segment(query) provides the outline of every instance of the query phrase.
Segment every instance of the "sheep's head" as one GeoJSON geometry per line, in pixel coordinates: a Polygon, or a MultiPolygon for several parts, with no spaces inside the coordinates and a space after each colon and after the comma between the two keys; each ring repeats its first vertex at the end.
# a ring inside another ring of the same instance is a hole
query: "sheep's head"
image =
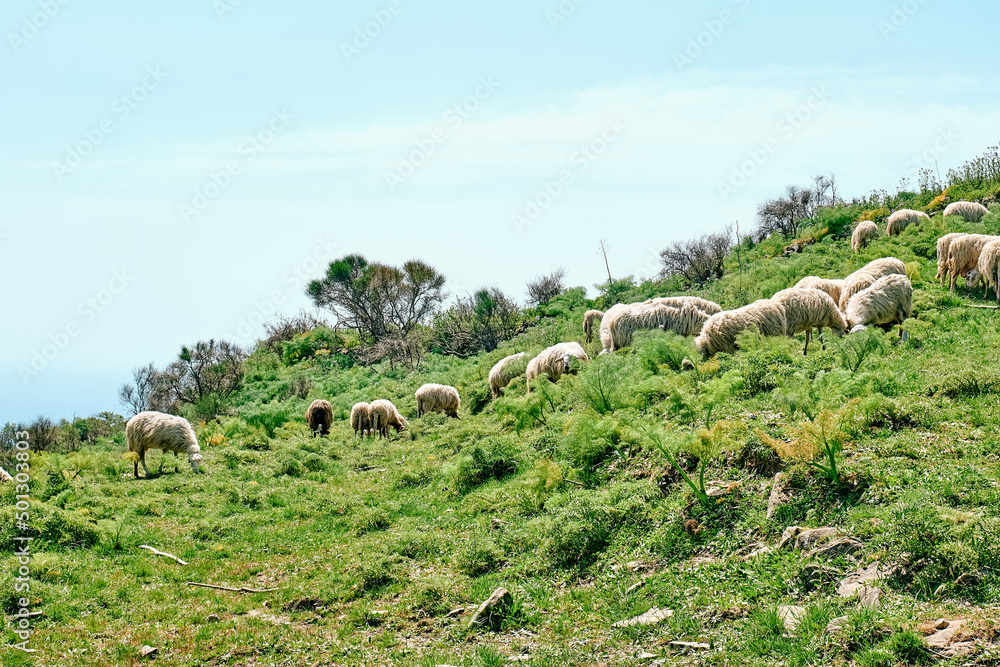
{"type": "Polygon", "coordinates": [[[979,269],[974,268],[964,275],[966,284],[966,287],[970,289],[976,286],[982,279],[982,274],[977,270],[979,269]]]}
{"type": "Polygon", "coordinates": [[[570,373],[571,371],[570,363],[571,355],[566,353],[562,358],[563,366],[563,373],[570,373]]]}

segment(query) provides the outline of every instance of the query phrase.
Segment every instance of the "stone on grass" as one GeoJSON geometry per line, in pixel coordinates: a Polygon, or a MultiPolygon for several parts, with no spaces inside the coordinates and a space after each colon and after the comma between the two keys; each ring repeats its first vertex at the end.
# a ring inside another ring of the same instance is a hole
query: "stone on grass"
{"type": "Polygon", "coordinates": [[[805,607],[793,605],[783,605],[778,607],[777,612],[778,617],[783,623],[787,631],[791,633],[797,629],[806,613],[805,607]]]}
{"type": "Polygon", "coordinates": [[[628,627],[640,625],[653,625],[658,624],[667,618],[673,617],[673,611],[668,609],[661,609],[653,607],[644,613],[626,620],[615,622],[611,627],[628,627]]]}
{"type": "Polygon", "coordinates": [[[500,587],[495,590],[480,606],[470,621],[469,628],[478,625],[491,627],[495,629],[499,627],[505,615],[509,612],[513,602],[513,597],[507,589],[500,587]]]}

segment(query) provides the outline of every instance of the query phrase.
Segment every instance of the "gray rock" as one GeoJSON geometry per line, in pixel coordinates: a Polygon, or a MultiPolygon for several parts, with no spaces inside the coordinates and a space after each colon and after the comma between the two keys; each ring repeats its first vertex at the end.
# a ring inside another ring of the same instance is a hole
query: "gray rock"
{"type": "Polygon", "coordinates": [[[841,616],[831,619],[826,627],[825,632],[828,634],[836,634],[842,632],[846,627],[848,620],[848,616],[841,616]]]}
{"type": "Polygon", "coordinates": [[[809,556],[827,560],[851,554],[861,549],[863,545],[860,541],[852,537],[840,537],[824,544],[814,549],[808,553],[809,556]]]}
{"type": "Polygon", "coordinates": [[[140,657],[149,657],[154,655],[158,652],[158,648],[152,647],[148,645],[144,645],[139,649],[138,653],[140,657]]]}
{"type": "Polygon", "coordinates": [[[837,593],[841,598],[850,598],[863,588],[868,584],[883,578],[887,573],[880,569],[880,563],[876,561],[863,568],[861,568],[851,573],[840,582],[837,593]]]}
{"type": "Polygon", "coordinates": [[[488,626],[492,628],[498,628],[504,617],[509,611],[513,603],[513,597],[510,592],[501,587],[495,590],[480,606],[470,621],[469,628],[477,625],[484,626],[488,626]]]}
{"type": "Polygon", "coordinates": [[[660,609],[654,607],[644,613],[626,620],[615,622],[611,627],[629,627],[639,625],[655,625],[672,616],[674,612],[668,609],[660,609]]]}
{"type": "Polygon", "coordinates": [[[771,519],[777,507],[788,501],[788,496],[784,492],[786,477],[785,473],[779,472],[774,475],[772,487],[768,498],[766,518],[771,519]]]}
{"type": "Polygon", "coordinates": [[[882,592],[879,587],[863,586],[861,590],[858,593],[859,605],[865,608],[874,608],[879,606],[882,592]]]}
{"type": "Polygon", "coordinates": [[[209,614],[206,618],[206,622],[218,622],[220,619],[219,615],[212,613],[214,614],[209,614]]]}
{"type": "Polygon", "coordinates": [[[795,548],[801,550],[807,550],[812,549],[821,544],[825,543],[842,534],[840,530],[834,527],[823,527],[814,529],[804,530],[799,533],[795,540],[795,548]]]}
{"type": "Polygon", "coordinates": [[[791,633],[795,631],[800,624],[802,619],[807,612],[804,607],[793,605],[784,605],[778,607],[777,612],[778,616],[782,621],[787,631],[791,633]]]}
{"type": "Polygon", "coordinates": [[[836,570],[824,565],[812,563],[806,565],[800,572],[799,576],[800,582],[806,591],[810,592],[816,589],[825,583],[833,580],[837,575],[836,570]]]}

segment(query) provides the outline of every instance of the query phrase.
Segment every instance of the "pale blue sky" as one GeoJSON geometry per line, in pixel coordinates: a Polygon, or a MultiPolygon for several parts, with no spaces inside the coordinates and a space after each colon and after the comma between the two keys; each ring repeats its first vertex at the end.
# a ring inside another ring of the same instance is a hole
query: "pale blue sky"
{"type": "Polygon", "coordinates": [[[612,270],[618,275],[655,273],[657,251],[670,241],[739,220],[749,226],[756,201],[819,173],[835,173],[845,196],[896,186],[901,176],[915,178],[918,161],[937,159],[943,174],[1000,139],[996,4],[984,2],[739,2],[670,3],[579,0],[490,3],[393,0],[349,3],[184,0],[168,3],[55,0],[8,0],[0,11],[0,88],[5,92],[5,122],[0,125],[0,309],[6,323],[0,361],[0,421],[120,410],[115,391],[135,366],[172,360],[182,344],[213,337],[253,341],[260,317],[309,305],[301,289],[335,255],[355,252],[394,264],[418,256],[445,272],[453,295],[493,283],[522,299],[526,280],[562,265],[572,285],[600,282],[603,266],[594,253],[601,237],[610,241],[612,270]],[[50,355],[37,375],[22,379],[36,352],[50,355]],[[366,27],[375,36],[349,47],[366,27]],[[750,177],[732,177],[744,162],[750,177]]]}

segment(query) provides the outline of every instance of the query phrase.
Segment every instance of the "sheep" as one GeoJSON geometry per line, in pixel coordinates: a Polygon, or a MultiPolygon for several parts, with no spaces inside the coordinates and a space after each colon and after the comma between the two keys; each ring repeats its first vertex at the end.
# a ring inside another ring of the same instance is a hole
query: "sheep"
{"type": "Polygon", "coordinates": [[[350,417],[350,424],[356,434],[359,434],[363,438],[369,435],[373,435],[371,428],[371,423],[370,404],[366,402],[358,402],[352,406],[350,417]]]}
{"type": "Polygon", "coordinates": [[[605,314],[601,311],[591,309],[593,310],[587,310],[584,316],[583,325],[585,336],[585,343],[591,343],[593,336],[593,328],[595,322],[600,322],[605,314]]]}
{"type": "Polygon", "coordinates": [[[950,243],[955,239],[964,235],[962,232],[953,232],[945,235],[939,238],[936,244],[937,252],[937,270],[936,279],[940,281],[941,287],[944,287],[946,278],[948,275],[948,263],[950,243]]]}
{"type": "Polygon", "coordinates": [[[452,386],[430,383],[425,383],[415,393],[417,404],[417,417],[421,417],[424,412],[442,412],[450,417],[459,418],[458,411],[460,407],[460,398],[457,389],[452,386]]]}
{"type": "Polygon", "coordinates": [[[650,299],[642,303],[658,305],[663,305],[680,308],[686,304],[690,304],[708,315],[712,315],[721,312],[722,308],[719,304],[696,296],[686,296],[666,297],[657,297],[650,299]]]}
{"type": "Polygon", "coordinates": [[[323,437],[329,435],[330,428],[333,418],[333,409],[330,402],[322,399],[317,399],[311,403],[306,412],[306,421],[315,438],[318,430],[323,437]]]}
{"type": "Polygon", "coordinates": [[[804,331],[807,335],[803,354],[806,356],[813,326],[817,328],[818,336],[822,336],[823,327],[831,328],[838,336],[843,336],[846,328],[846,324],[837,304],[829,294],[816,288],[789,288],[775,293],[771,299],[781,304],[785,309],[786,335],[791,336],[804,331]]]}
{"type": "Polygon", "coordinates": [[[856,253],[865,248],[872,240],[877,239],[880,235],[878,227],[873,221],[860,221],[852,233],[851,244],[852,250],[856,253]]]}
{"type": "Polygon", "coordinates": [[[1000,269],[1000,238],[989,242],[985,245],[980,253],[977,264],[976,277],[985,281],[984,292],[984,298],[987,297],[989,285],[993,283],[998,303],[1000,300],[1000,275],[998,275],[998,269],[1000,269]]]}
{"type": "Polygon", "coordinates": [[[926,220],[929,220],[929,216],[925,213],[911,209],[900,209],[889,216],[887,223],[887,236],[898,235],[904,229],[911,224],[918,224],[926,220]]]}
{"type": "Polygon", "coordinates": [[[781,303],[767,299],[760,299],[750,304],[734,310],[720,312],[709,317],[695,341],[695,345],[705,359],[719,352],[733,353],[737,349],[736,338],[743,331],[750,328],[755,328],[764,336],[784,336],[786,331],[785,309],[781,303]]]}
{"type": "Polygon", "coordinates": [[[977,268],[980,252],[987,243],[1000,237],[977,234],[966,234],[952,240],[949,246],[948,270],[950,282],[949,291],[954,292],[958,277],[968,278],[970,272],[977,268]]]}
{"type": "Polygon", "coordinates": [[[884,325],[886,329],[894,322],[898,321],[900,325],[900,338],[903,334],[901,325],[912,313],[912,296],[913,290],[910,281],[905,275],[891,274],[878,279],[870,287],[855,294],[848,304],[844,319],[852,332],[873,325],[884,325]]]}
{"type": "Polygon", "coordinates": [[[963,201],[958,201],[950,204],[945,208],[943,215],[945,216],[954,215],[962,217],[965,221],[976,223],[989,213],[989,209],[985,206],[977,202],[963,201]]]}
{"type": "MultiPolygon", "coordinates": [[[[685,336],[696,335],[709,316],[689,302],[680,307],[675,307],[654,303],[643,302],[629,305],[615,312],[609,310],[609,314],[602,323],[602,332],[606,326],[610,339],[610,346],[604,349],[610,352],[629,346],[636,331],[660,328],[685,336]]],[[[602,341],[606,337],[602,334],[602,341]]]]}
{"type": "MultiPolygon", "coordinates": [[[[126,437],[129,452],[138,453],[138,458],[134,463],[134,475],[138,479],[138,466],[140,462],[148,478],[150,474],[145,462],[145,451],[159,448],[164,454],[169,451],[174,452],[176,460],[180,451],[186,452],[193,471],[197,474],[202,457],[196,436],[189,422],[185,418],[154,411],[143,411],[134,416],[126,423],[126,437]]],[[[163,467],[163,457],[161,457],[160,474],[163,467]]]]}
{"type": "Polygon", "coordinates": [[[521,352],[506,357],[497,362],[491,369],[489,373],[489,382],[493,399],[497,398],[503,394],[503,390],[507,387],[511,380],[524,374],[526,366],[524,358],[525,353],[521,352]]]}
{"type": "Polygon", "coordinates": [[[839,303],[840,298],[844,283],[844,279],[826,279],[815,276],[807,276],[798,281],[794,286],[796,288],[808,288],[817,289],[826,293],[833,299],[835,303],[839,303]]]}
{"type": "Polygon", "coordinates": [[[384,399],[378,399],[370,403],[371,428],[370,433],[378,432],[380,438],[389,438],[388,428],[393,427],[397,433],[403,429],[409,426],[408,421],[400,414],[395,406],[391,401],[384,399]]]}
{"type": "Polygon", "coordinates": [[[14,479],[4,468],[0,467],[0,483],[11,483],[15,481],[14,479]]]}
{"type": "Polygon", "coordinates": [[[861,268],[844,278],[844,283],[838,304],[841,311],[845,311],[850,298],[860,291],[869,287],[877,280],[885,275],[896,274],[905,275],[906,271],[904,263],[896,258],[889,257],[873,260],[861,268]]]}
{"type": "Polygon", "coordinates": [[[531,392],[531,381],[542,375],[546,375],[551,382],[557,382],[563,374],[576,372],[570,365],[571,357],[583,361],[589,361],[589,357],[578,342],[563,342],[546,348],[528,362],[526,373],[527,385],[527,393],[531,392]]]}

